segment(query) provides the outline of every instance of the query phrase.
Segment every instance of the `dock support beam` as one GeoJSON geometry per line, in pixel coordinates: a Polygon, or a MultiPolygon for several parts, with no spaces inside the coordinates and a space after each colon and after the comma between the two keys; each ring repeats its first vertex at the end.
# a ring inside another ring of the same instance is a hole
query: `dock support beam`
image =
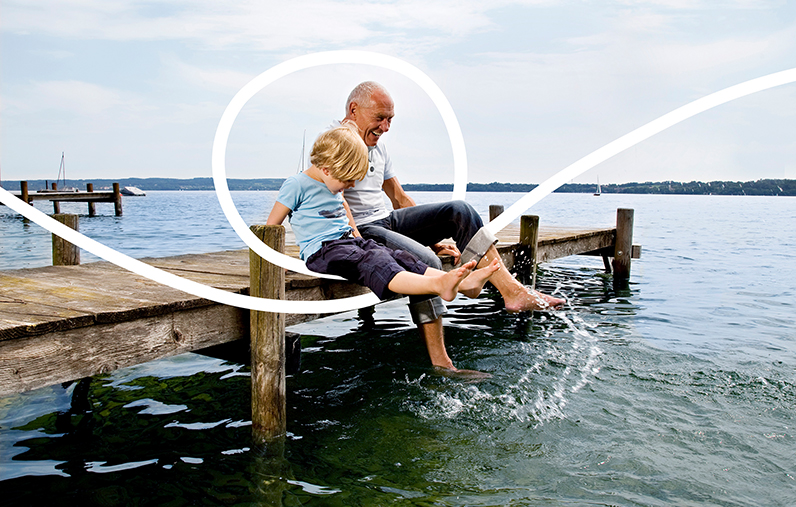
{"type": "Polygon", "coordinates": [[[632,242],[633,236],[634,209],[619,208],[617,211],[616,234],[615,252],[613,262],[614,280],[627,282],[630,276],[631,264],[631,260],[633,248],[632,242]]]}
{"type": "Polygon", "coordinates": [[[118,182],[114,182],[113,185],[114,202],[115,208],[115,216],[122,216],[123,212],[122,211],[122,197],[120,191],[120,186],[118,182]]]}
{"type": "MultiPolygon", "coordinates": [[[[96,216],[96,210],[95,203],[93,202],[88,202],[88,217],[92,217],[96,216]]],[[[92,183],[87,183],[86,186],[86,191],[89,193],[93,193],[94,189],[92,183]]]]}
{"type": "Polygon", "coordinates": [[[31,204],[29,197],[28,182],[26,181],[21,181],[20,184],[20,189],[21,193],[20,197],[25,203],[30,204],[31,204]]]}
{"type": "MultiPolygon", "coordinates": [[[[252,417],[253,435],[256,445],[274,443],[279,447],[279,442],[286,433],[285,333],[285,313],[250,311],[252,407],[252,417]]],[[[250,296],[272,299],[285,299],[285,270],[266,261],[250,249],[250,296]]],[[[255,235],[271,248],[278,252],[284,252],[285,244],[285,228],[280,225],[257,225],[250,227],[255,235]]]]}
{"type": "Polygon", "coordinates": [[[489,208],[489,221],[491,222],[501,214],[504,212],[504,206],[502,205],[490,205],[489,208]]]}
{"type": "MultiPolygon", "coordinates": [[[[56,214],[60,214],[60,203],[57,201],[52,201],[53,207],[53,213],[56,214]]],[[[51,182],[51,188],[53,192],[57,192],[57,182],[53,182],[52,184],[51,182]]]]}
{"type": "Polygon", "coordinates": [[[539,216],[533,215],[522,215],[520,223],[520,232],[519,243],[522,248],[517,250],[521,253],[521,258],[519,263],[518,277],[522,283],[535,288],[537,261],[539,226],[539,216]]]}
{"type": "MultiPolygon", "coordinates": [[[[52,249],[53,265],[57,266],[80,265],[80,249],[75,245],[52,233],[52,249]]],[[[79,231],[79,220],[78,215],[72,214],[55,214],[51,217],[76,231],[79,231]]]]}

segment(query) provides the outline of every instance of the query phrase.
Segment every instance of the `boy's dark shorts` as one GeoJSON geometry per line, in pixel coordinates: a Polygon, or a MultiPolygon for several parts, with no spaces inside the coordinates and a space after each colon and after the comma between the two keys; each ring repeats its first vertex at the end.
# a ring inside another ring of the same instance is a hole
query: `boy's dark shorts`
{"type": "Polygon", "coordinates": [[[317,272],[336,275],[368,287],[381,299],[385,299],[395,294],[386,287],[396,274],[402,271],[407,271],[423,275],[428,266],[411,253],[401,250],[392,250],[372,240],[354,237],[352,238],[335,240],[323,242],[322,248],[310,256],[306,262],[308,268],[317,272]]]}

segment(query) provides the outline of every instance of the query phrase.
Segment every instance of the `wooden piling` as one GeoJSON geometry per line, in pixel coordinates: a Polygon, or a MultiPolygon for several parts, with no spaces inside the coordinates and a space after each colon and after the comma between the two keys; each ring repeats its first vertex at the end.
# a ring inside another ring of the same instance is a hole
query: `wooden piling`
{"type": "Polygon", "coordinates": [[[519,245],[521,246],[521,253],[522,259],[520,263],[522,269],[518,271],[518,277],[522,283],[535,287],[535,282],[536,276],[539,227],[539,217],[535,215],[522,215],[520,223],[519,245]]]}
{"type": "MultiPolygon", "coordinates": [[[[88,217],[92,217],[96,216],[96,210],[95,203],[93,202],[88,202],[88,217]]],[[[94,189],[93,188],[93,184],[91,183],[87,183],[86,186],[86,191],[89,193],[93,193],[94,189]]]]}
{"type": "Polygon", "coordinates": [[[633,233],[634,209],[620,208],[617,211],[616,234],[615,250],[613,262],[614,280],[625,280],[629,279],[631,267],[631,262],[633,247],[632,243],[633,233]]]}
{"type": "MultiPolygon", "coordinates": [[[[54,266],[75,265],[80,265],[80,249],[75,245],[65,240],[56,234],[52,234],[52,254],[54,266]]],[[[79,222],[78,215],[72,214],[55,214],[51,217],[76,231],[79,231],[79,222]]]]}
{"type": "Polygon", "coordinates": [[[490,222],[494,220],[498,216],[504,212],[504,206],[502,205],[490,205],[489,208],[489,220],[490,222]]]}
{"type": "MultiPolygon", "coordinates": [[[[272,443],[279,440],[286,434],[285,340],[285,313],[250,311],[252,405],[252,415],[253,437],[257,444],[272,443]]],[[[272,299],[285,299],[285,270],[266,261],[250,249],[249,255],[250,277],[250,296],[272,299]]],[[[271,248],[279,252],[284,252],[285,244],[285,228],[280,225],[257,225],[250,227],[256,236],[271,248]]]]}
{"type": "Polygon", "coordinates": [[[120,187],[119,183],[115,182],[113,184],[113,190],[115,210],[115,216],[122,216],[123,212],[122,211],[122,197],[120,191],[120,187]]]}
{"type": "Polygon", "coordinates": [[[31,204],[30,197],[29,199],[28,182],[26,181],[21,181],[20,184],[20,188],[21,192],[20,193],[20,197],[25,203],[30,204],[31,204]]]}
{"type": "MultiPolygon", "coordinates": [[[[52,201],[53,205],[53,213],[56,214],[60,214],[60,202],[58,201],[52,201]]],[[[53,192],[57,192],[57,182],[53,182],[51,185],[51,188],[53,192]]]]}

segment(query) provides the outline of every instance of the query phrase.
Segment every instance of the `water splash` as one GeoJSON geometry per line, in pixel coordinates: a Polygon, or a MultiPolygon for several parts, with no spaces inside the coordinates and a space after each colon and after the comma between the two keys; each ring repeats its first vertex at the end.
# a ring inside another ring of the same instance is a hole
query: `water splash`
{"type": "Polygon", "coordinates": [[[476,384],[463,384],[455,380],[446,379],[440,382],[436,378],[423,375],[413,380],[406,378],[403,384],[420,390],[419,401],[408,401],[403,405],[419,417],[427,419],[454,420],[461,417],[486,423],[501,422],[506,424],[529,423],[535,426],[554,420],[565,419],[567,406],[572,395],[588,385],[600,370],[599,359],[603,352],[599,345],[600,336],[596,328],[578,315],[561,312],[552,312],[550,321],[556,321],[556,326],[549,326],[542,336],[530,342],[515,342],[513,357],[532,357],[530,364],[519,365],[519,370],[506,372],[506,380],[497,376],[492,380],[476,384]],[[511,380],[511,375],[517,375],[516,380],[511,380]]]}

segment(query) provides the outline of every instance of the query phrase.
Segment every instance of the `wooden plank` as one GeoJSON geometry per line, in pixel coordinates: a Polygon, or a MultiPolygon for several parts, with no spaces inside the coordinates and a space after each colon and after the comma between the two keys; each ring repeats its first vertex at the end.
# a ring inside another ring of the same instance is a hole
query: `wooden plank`
{"type": "Polygon", "coordinates": [[[596,231],[576,235],[567,241],[561,238],[548,239],[539,241],[537,258],[539,262],[546,262],[572,255],[576,255],[611,246],[614,242],[615,233],[614,230],[609,229],[602,231],[596,231]]]}
{"type": "MultiPolygon", "coordinates": [[[[68,202],[115,202],[114,192],[105,191],[83,192],[57,192],[50,191],[46,192],[32,192],[28,193],[28,201],[44,200],[68,202]]],[[[21,198],[21,194],[12,193],[21,198]]]]}
{"type": "Polygon", "coordinates": [[[248,337],[248,311],[222,305],[175,312],[166,316],[151,317],[112,324],[98,324],[84,328],[61,331],[0,342],[0,396],[29,390],[61,382],[109,372],[116,369],[248,337]]]}

